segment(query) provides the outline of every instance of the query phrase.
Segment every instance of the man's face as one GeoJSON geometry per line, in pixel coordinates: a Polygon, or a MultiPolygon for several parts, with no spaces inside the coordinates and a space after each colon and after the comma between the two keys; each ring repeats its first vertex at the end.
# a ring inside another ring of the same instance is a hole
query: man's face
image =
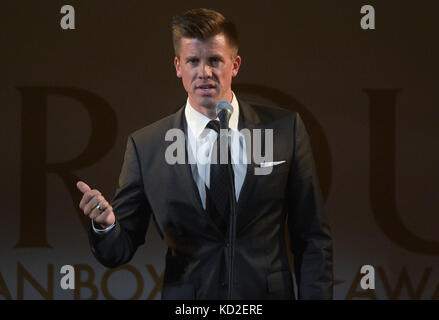
{"type": "Polygon", "coordinates": [[[222,33],[205,40],[185,38],[180,39],[180,48],[179,57],[175,57],[174,62],[178,78],[182,78],[183,85],[188,94],[191,105],[196,109],[205,108],[212,110],[216,105],[218,101],[223,100],[231,101],[232,95],[231,87],[232,79],[238,74],[241,58],[238,56],[233,57],[233,50],[229,45],[224,35],[222,33]]]}

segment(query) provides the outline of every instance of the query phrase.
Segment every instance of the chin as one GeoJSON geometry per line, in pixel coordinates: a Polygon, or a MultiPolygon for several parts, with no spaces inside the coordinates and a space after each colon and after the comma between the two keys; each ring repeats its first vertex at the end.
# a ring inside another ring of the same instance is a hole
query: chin
{"type": "Polygon", "coordinates": [[[216,106],[218,99],[215,97],[207,96],[203,96],[205,97],[199,97],[197,100],[198,104],[201,106],[209,108],[214,107],[216,106]]]}

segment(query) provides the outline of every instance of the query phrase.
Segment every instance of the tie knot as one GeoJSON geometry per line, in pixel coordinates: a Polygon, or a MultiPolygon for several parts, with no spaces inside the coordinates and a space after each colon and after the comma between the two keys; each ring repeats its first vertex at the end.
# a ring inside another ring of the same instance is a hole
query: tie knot
{"type": "Polygon", "coordinates": [[[220,129],[229,129],[229,122],[231,114],[231,113],[224,109],[218,113],[218,117],[219,121],[217,120],[211,120],[206,126],[206,128],[209,128],[215,130],[218,134],[220,133],[220,129]]]}
{"type": "Polygon", "coordinates": [[[212,120],[207,124],[206,128],[209,128],[215,130],[219,135],[220,131],[220,122],[217,120],[212,120]]]}

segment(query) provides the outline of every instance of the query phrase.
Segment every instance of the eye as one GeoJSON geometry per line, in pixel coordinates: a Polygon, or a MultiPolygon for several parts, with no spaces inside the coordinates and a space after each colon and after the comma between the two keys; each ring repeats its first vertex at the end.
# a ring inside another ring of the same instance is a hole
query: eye
{"type": "Polygon", "coordinates": [[[196,58],[189,58],[187,61],[188,63],[192,65],[196,65],[197,64],[199,60],[196,58]]]}
{"type": "Polygon", "coordinates": [[[218,65],[221,60],[219,57],[214,57],[210,58],[210,63],[213,67],[214,66],[218,65]]]}

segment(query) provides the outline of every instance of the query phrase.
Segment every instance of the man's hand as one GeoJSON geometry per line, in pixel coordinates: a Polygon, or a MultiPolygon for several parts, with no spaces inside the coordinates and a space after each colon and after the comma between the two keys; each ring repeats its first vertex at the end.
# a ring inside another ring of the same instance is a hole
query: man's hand
{"type": "Polygon", "coordinates": [[[113,209],[98,190],[94,189],[93,190],[85,183],[80,180],[77,184],[77,188],[84,194],[80,202],[79,206],[86,216],[93,220],[99,226],[104,229],[112,225],[115,221],[115,217],[113,209]]]}

